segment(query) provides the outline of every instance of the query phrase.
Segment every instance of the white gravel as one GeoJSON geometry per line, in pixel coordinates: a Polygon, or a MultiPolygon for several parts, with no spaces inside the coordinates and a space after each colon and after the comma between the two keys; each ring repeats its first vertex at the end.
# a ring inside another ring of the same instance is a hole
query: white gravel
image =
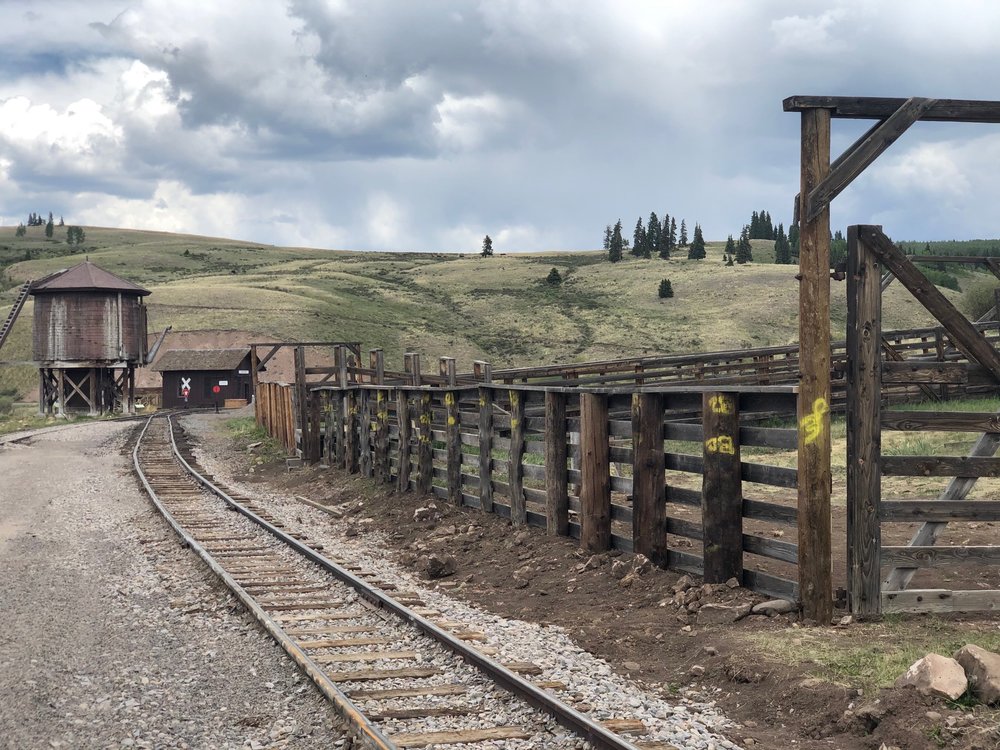
{"type": "MultiPolygon", "coordinates": [[[[498,661],[530,661],[542,668],[544,674],[530,679],[563,681],[569,688],[557,694],[564,700],[600,720],[615,718],[641,719],[649,731],[635,741],[661,741],[696,750],[732,750],[739,747],[717,732],[733,725],[706,694],[689,689],[669,701],[627,677],[620,675],[606,662],[579,648],[563,628],[501,618],[457,600],[390,561],[389,545],[379,533],[367,531],[362,538],[343,536],[336,520],[329,515],[298,502],[290,496],[262,491],[261,485],[244,485],[234,479],[225,449],[211,443],[220,418],[213,415],[193,415],[184,419],[183,426],[201,442],[196,454],[204,468],[237,491],[252,497],[285,523],[288,531],[303,531],[341,558],[353,560],[404,590],[417,592],[428,606],[487,635],[487,644],[499,649],[498,661]]],[[[503,741],[497,747],[516,748],[533,746],[515,741],[503,741]]],[[[447,720],[435,717],[428,726],[445,727],[447,720]]]]}
{"type": "Polygon", "coordinates": [[[349,746],[329,705],[188,549],[183,549],[131,477],[131,459],[120,450],[134,423],[92,423],[40,435],[25,443],[0,445],[0,697],[0,748],[325,748],[349,746]]]}

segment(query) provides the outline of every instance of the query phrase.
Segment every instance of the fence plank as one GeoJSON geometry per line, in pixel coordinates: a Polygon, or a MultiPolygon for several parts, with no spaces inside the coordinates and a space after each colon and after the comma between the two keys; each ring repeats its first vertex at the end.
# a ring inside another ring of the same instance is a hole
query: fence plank
{"type": "Polygon", "coordinates": [[[371,439],[372,425],[371,392],[363,389],[358,392],[359,412],[359,465],[361,476],[373,477],[373,463],[371,439]]]}
{"type": "Polygon", "coordinates": [[[523,472],[522,463],[525,447],[525,429],[524,418],[525,414],[524,395],[514,390],[509,391],[511,435],[510,441],[508,475],[511,509],[511,520],[514,525],[524,525],[526,521],[526,514],[525,499],[523,489],[523,472]]]}
{"type": "Polygon", "coordinates": [[[990,457],[949,457],[927,456],[882,456],[881,461],[883,474],[895,476],[941,476],[964,477],[1000,477],[1000,458],[990,457]]]}
{"type": "MultiPolygon", "coordinates": [[[[376,427],[375,434],[374,473],[376,482],[380,484],[387,484],[390,480],[389,453],[389,427],[388,392],[383,390],[377,390],[376,395],[375,421],[376,427]]],[[[381,350],[375,350],[373,354],[381,355],[381,350]]]]}
{"type": "Polygon", "coordinates": [[[408,393],[404,390],[396,391],[397,411],[398,447],[397,492],[409,492],[410,484],[411,460],[411,422],[408,393]]]}
{"type": "Polygon", "coordinates": [[[882,412],[881,423],[883,429],[907,431],[925,431],[923,430],[993,433],[1000,433],[1000,414],[955,412],[892,411],[894,412],[882,412]]]}
{"type": "Polygon", "coordinates": [[[742,577],[742,488],[739,437],[739,412],[736,398],[731,394],[719,392],[703,394],[704,466],[702,497],[704,577],[706,583],[723,583],[734,576],[739,581],[742,577]]]}
{"type": "Polygon", "coordinates": [[[973,501],[947,501],[931,499],[927,500],[882,500],[879,517],[885,522],[936,522],[963,521],[1000,521],[1000,501],[977,500],[973,501]]]}
{"type": "Polygon", "coordinates": [[[995,545],[975,546],[971,545],[961,546],[891,546],[887,545],[882,547],[881,558],[882,563],[887,565],[913,567],[933,567],[966,563],[987,564],[995,565],[1000,562],[1000,546],[995,545]]]}
{"type": "Polygon", "coordinates": [[[849,605],[853,614],[861,616],[878,616],[881,606],[879,557],[881,541],[879,510],[881,495],[880,455],[881,451],[881,418],[881,268],[870,248],[858,238],[858,228],[853,226],[848,229],[848,317],[847,346],[848,366],[847,389],[849,407],[847,413],[847,568],[849,605]]]}
{"type": "Polygon", "coordinates": [[[432,423],[431,394],[427,392],[422,392],[419,397],[418,436],[417,456],[418,468],[417,484],[419,492],[424,493],[431,492],[433,476],[433,462],[432,423]]]}
{"type": "Polygon", "coordinates": [[[345,469],[351,473],[357,473],[359,457],[358,442],[358,413],[357,390],[348,388],[345,392],[345,469]]]}
{"type": "Polygon", "coordinates": [[[610,549],[611,537],[611,495],[609,466],[608,404],[606,395],[594,393],[580,393],[581,433],[580,441],[581,459],[581,488],[580,492],[581,510],[581,546],[592,552],[602,552],[610,549]]]}
{"type": "Polygon", "coordinates": [[[566,407],[567,396],[561,393],[547,392],[545,396],[545,466],[546,506],[546,528],[549,535],[568,535],[568,519],[567,444],[566,407]]]}
{"type": "Polygon", "coordinates": [[[1000,610],[1000,590],[959,590],[916,589],[904,591],[883,591],[883,612],[952,612],[995,611],[1000,610]]]}
{"type": "MultiPolygon", "coordinates": [[[[447,391],[444,396],[446,411],[447,474],[449,501],[455,505],[461,505],[462,501],[461,492],[461,428],[458,399],[458,393],[454,391],[447,391]]],[[[450,381],[454,383],[454,360],[448,360],[442,357],[442,365],[448,374],[450,381]]]]}
{"type": "Polygon", "coordinates": [[[665,458],[663,448],[663,398],[660,394],[645,393],[633,395],[632,431],[633,435],[633,498],[632,531],[635,552],[645,555],[658,566],[666,563],[666,513],[665,458]]]}

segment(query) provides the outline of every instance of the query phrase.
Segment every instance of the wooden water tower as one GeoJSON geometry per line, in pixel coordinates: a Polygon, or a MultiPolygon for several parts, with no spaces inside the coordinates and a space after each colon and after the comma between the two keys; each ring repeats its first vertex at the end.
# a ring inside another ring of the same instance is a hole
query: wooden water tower
{"type": "Polygon", "coordinates": [[[31,285],[30,292],[34,298],[33,357],[39,366],[39,410],[41,414],[84,412],[93,415],[118,412],[134,413],[135,368],[145,363],[147,335],[146,309],[142,298],[150,294],[148,290],[108,272],[87,261],[69,269],[40,280],[31,285]]]}

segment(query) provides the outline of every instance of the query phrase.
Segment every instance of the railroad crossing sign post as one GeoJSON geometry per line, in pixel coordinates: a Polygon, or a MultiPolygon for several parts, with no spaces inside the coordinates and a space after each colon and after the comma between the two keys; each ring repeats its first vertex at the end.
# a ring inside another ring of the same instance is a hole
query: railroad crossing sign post
{"type": "Polygon", "coordinates": [[[219,414],[219,406],[218,395],[221,391],[221,386],[217,384],[212,387],[212,391],[214,395],[215,408],[215,412],[219,414]]]}

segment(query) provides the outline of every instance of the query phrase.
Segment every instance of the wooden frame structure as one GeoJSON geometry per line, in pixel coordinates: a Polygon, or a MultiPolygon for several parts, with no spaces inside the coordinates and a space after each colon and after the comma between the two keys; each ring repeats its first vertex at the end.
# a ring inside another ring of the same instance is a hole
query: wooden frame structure
{"type": "MultiPolygon", "coordinates": [[[[829,203],[912,125],[920,120],[933,121],[1000,123],[1000,102],[944,99],[794,96],[783,101],[784,111],[801,113],[801,189],[794,208],[800,227],[800,387],[798,403],[799,429],[799,544],[804,616],[827,623],[832,613],[831,525],[830,508],[831,483],[829,425],[830,379],[830,338],[829,203]],[[878,121],[837,159],[830,161],[830,127],[833,118],[869,119],[878,121]]],[[[974,344],[981,355],[991,362],[994,358],[981,346],[974,344]]],[[[859,258],[848,259],[853,270],[861,270],[859,258]]],[[[857,293],[871,296],[867,283],[857,293]]],[[[848,576],[853,580],[858,574],[851,568],[848,576]]],[[[858,488],[872,480],[867,476],[858,488]]],[[[858,458],[852,454],[849,463],[858,458]]]]}

